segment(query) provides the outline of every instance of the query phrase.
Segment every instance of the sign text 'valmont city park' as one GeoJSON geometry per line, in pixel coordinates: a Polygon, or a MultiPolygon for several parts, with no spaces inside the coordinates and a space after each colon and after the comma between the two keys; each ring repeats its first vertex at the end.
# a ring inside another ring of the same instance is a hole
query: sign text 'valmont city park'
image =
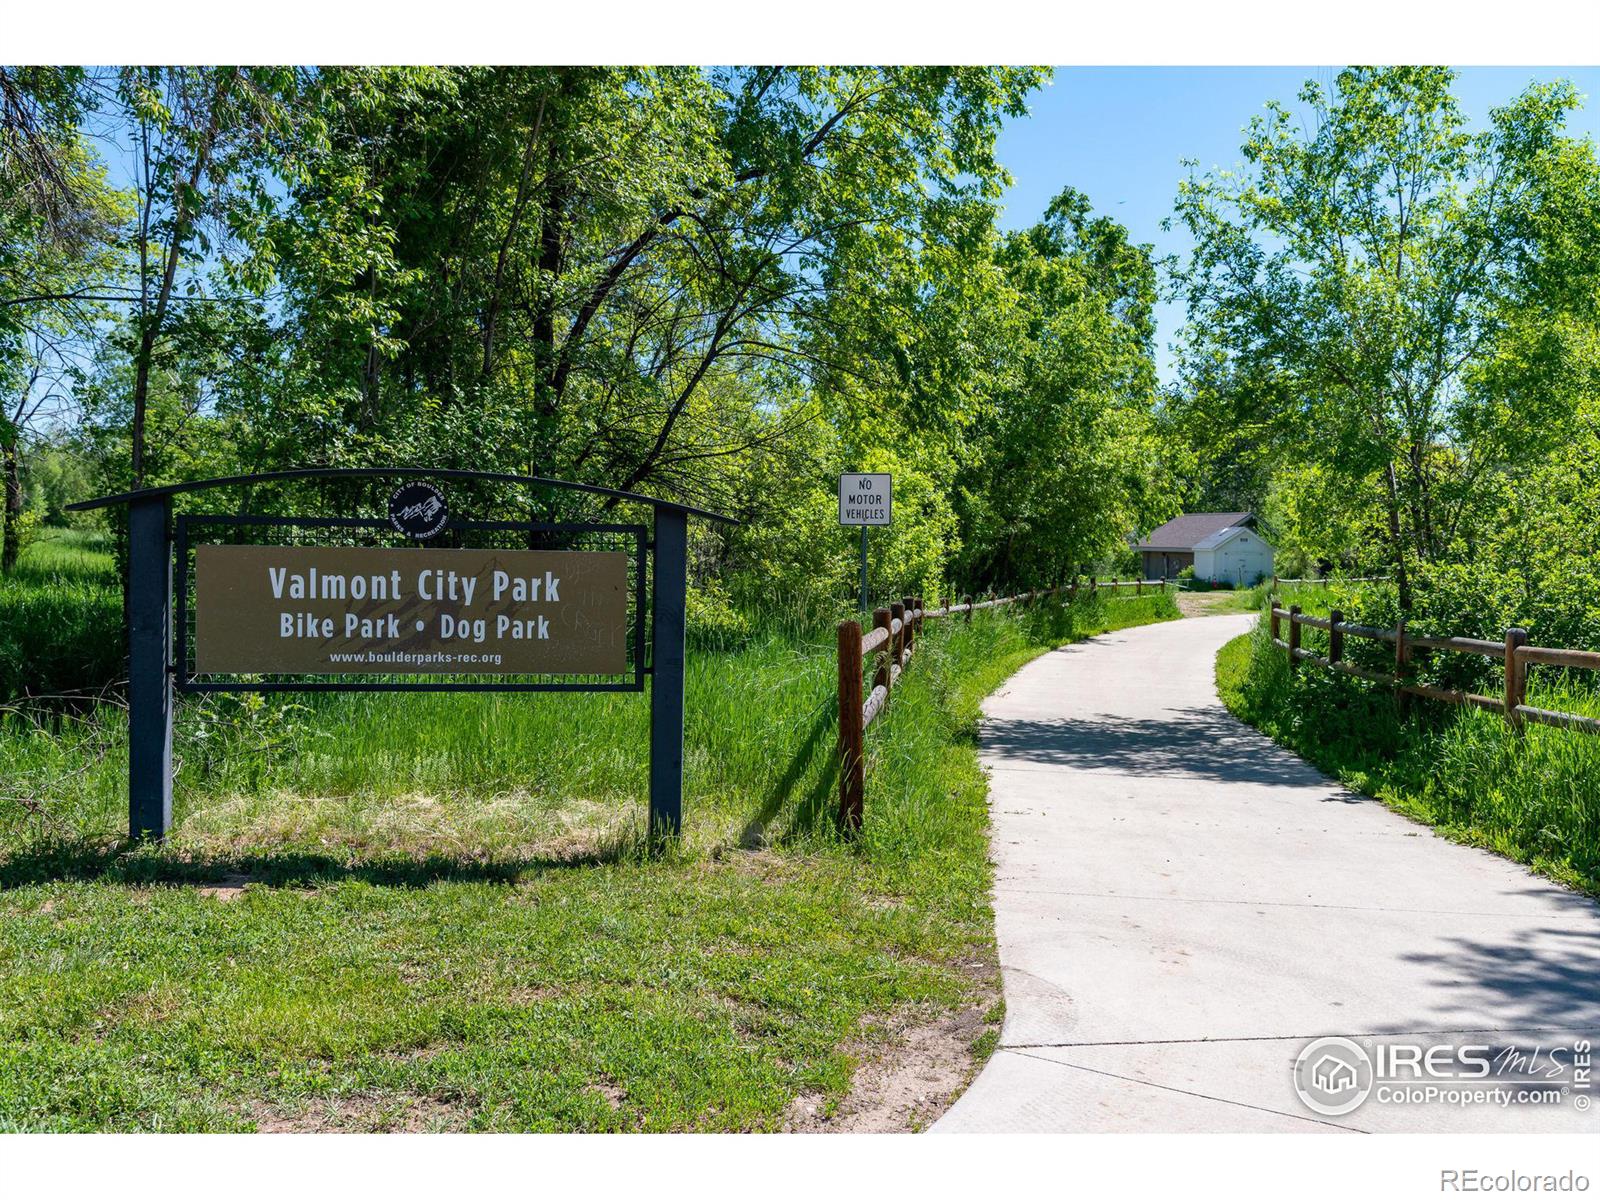
{"type": "Polygon", "coordinates": [[[624,553],[207,545],[196,547],[196,670],[202,673],[361,672],[377,671],[490,673],[497,672],[619,674],[627,668],[628,558],[624,553]]]}

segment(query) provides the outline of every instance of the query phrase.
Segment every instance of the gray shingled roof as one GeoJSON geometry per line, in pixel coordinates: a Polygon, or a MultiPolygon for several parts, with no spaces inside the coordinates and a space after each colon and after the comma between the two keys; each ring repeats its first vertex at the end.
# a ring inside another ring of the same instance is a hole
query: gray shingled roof
{"type": "Polygon", "coordinates": [[[1181,515],[1151,531],[1147,537],[1134,545],[1134,550],[1173,551],[1190,551],[1202,540],[1232,526],[1248,524],[1254,520],[1250,512],[1230,512],[1226,513],[1197,513],[1181,515]]]}

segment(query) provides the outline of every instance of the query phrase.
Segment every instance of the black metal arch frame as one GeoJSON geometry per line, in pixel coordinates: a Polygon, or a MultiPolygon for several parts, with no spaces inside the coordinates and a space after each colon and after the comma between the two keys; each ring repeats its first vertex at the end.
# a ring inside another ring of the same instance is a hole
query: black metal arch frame
{"type": "MultiPolygon", "coordinates": [[[[675,501],[571,481],[484,471],[396,467],[392,468],[310,468],[207,479],[105,496],[68,506],[77,512],[125,504],[128,508],[129,782],[130,836],[136,839],[165,836],[170,827],[172,806],[172,744],[175,684],[191,691],[186,662],[174,658],[174,645],[185,645],[186,630],[174,637],[174,549],[172,496],[224,487],[343,478],[398,478],[475,481],[567,490],[649,506],[654,516],[650,540],[639,539],[641,569],[646,548],[650,562],[650,664],[643,665],[643,570],[637,572],[636,685],[622,690],[641,689],[643,673],[651,674],[649,821],[652,833],[676,834],[681,830],[687,553],[687,520],[690,516],[737,525],[736,519],[675,501]]],[[[338,690],[603,690],[592,685],[475,684],[374,682],[343,685],[338,690]]],[[[181,522],[180,542],[187,543],[187,523],[323,524],[350,527],[377,525],[362,518],[278,518],[240,514],[193,514],[181,522]]],[[[462,521],[457,528],[561,529],[538,522],[462,521]]],[[[289,682],[247,690],[331,690],[289,682]]],[[[178,587],[180,608],[186,604],[183,582],[178,587]]]]}
{"type": "Polygon", "coordinates": [[[338,468],[317,467],[212,478],[108,495],[66,506],[69,511],[83,511],[206,490],[230,486],[248,486],[279,482],[293,482],[324,478],[413,478],[467,480],[568,490],[651,506],[655,510],[671,509],[687,515],[727,524],[739,524],[735,518],[678,502],[618,489],[544,477],[462,469],[433,469],[420,467],[338,468]]]}

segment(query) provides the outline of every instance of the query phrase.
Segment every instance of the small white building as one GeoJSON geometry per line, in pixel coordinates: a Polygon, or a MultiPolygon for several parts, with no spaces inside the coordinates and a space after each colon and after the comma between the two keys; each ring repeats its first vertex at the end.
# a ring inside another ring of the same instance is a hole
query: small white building
{"type": "Polygon", "coordinates": [[[1273,574],[1274,548],[1257,532],[1254,515],[1248,512],[1183,514],[1159,527],[1133,546],[1140,554],[1145,578],[1172,578],[1183,568],[1193,566],[1196,579],[1247,586],[1273,574]]]}
{"type": "Polygon", "coordinates": [[[1245,526],[1231,526],[1196,542],[1194,549],[1195,578],[1217,582],[1228,582],[1240,587],[1252,585],[1273,573],[1274,549],[1253,528],[1245,526]]]}

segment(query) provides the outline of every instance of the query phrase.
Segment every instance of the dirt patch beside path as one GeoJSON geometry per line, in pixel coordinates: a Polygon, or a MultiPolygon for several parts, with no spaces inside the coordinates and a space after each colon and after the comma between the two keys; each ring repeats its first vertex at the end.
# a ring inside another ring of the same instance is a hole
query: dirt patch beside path
{"type": "Polygon", "coordinates": [[[1188,592],[1180,591],[1175,594],[1175,601],[1180,612],[1185,617],[1200,617],[1251,611],[1247,599],[1248,593],[1224,591],[1204,592],[1188,592]]]}
{"type": "Polygon", "coordinates": [[[824,1116],[821,1097],[804,1094],[794,1100],[785,1132],[876,1133],[921,1132],[945,1111],[982,1066],[979,1046],[984,1034],[993,1028],[987,1018],[990,1004],[965,1009],[927,1024],[908,1023],[898,1028],[887,1042],[865,1051],[854,1076],[851,1091],[831,1116],[824,1116]]]}

